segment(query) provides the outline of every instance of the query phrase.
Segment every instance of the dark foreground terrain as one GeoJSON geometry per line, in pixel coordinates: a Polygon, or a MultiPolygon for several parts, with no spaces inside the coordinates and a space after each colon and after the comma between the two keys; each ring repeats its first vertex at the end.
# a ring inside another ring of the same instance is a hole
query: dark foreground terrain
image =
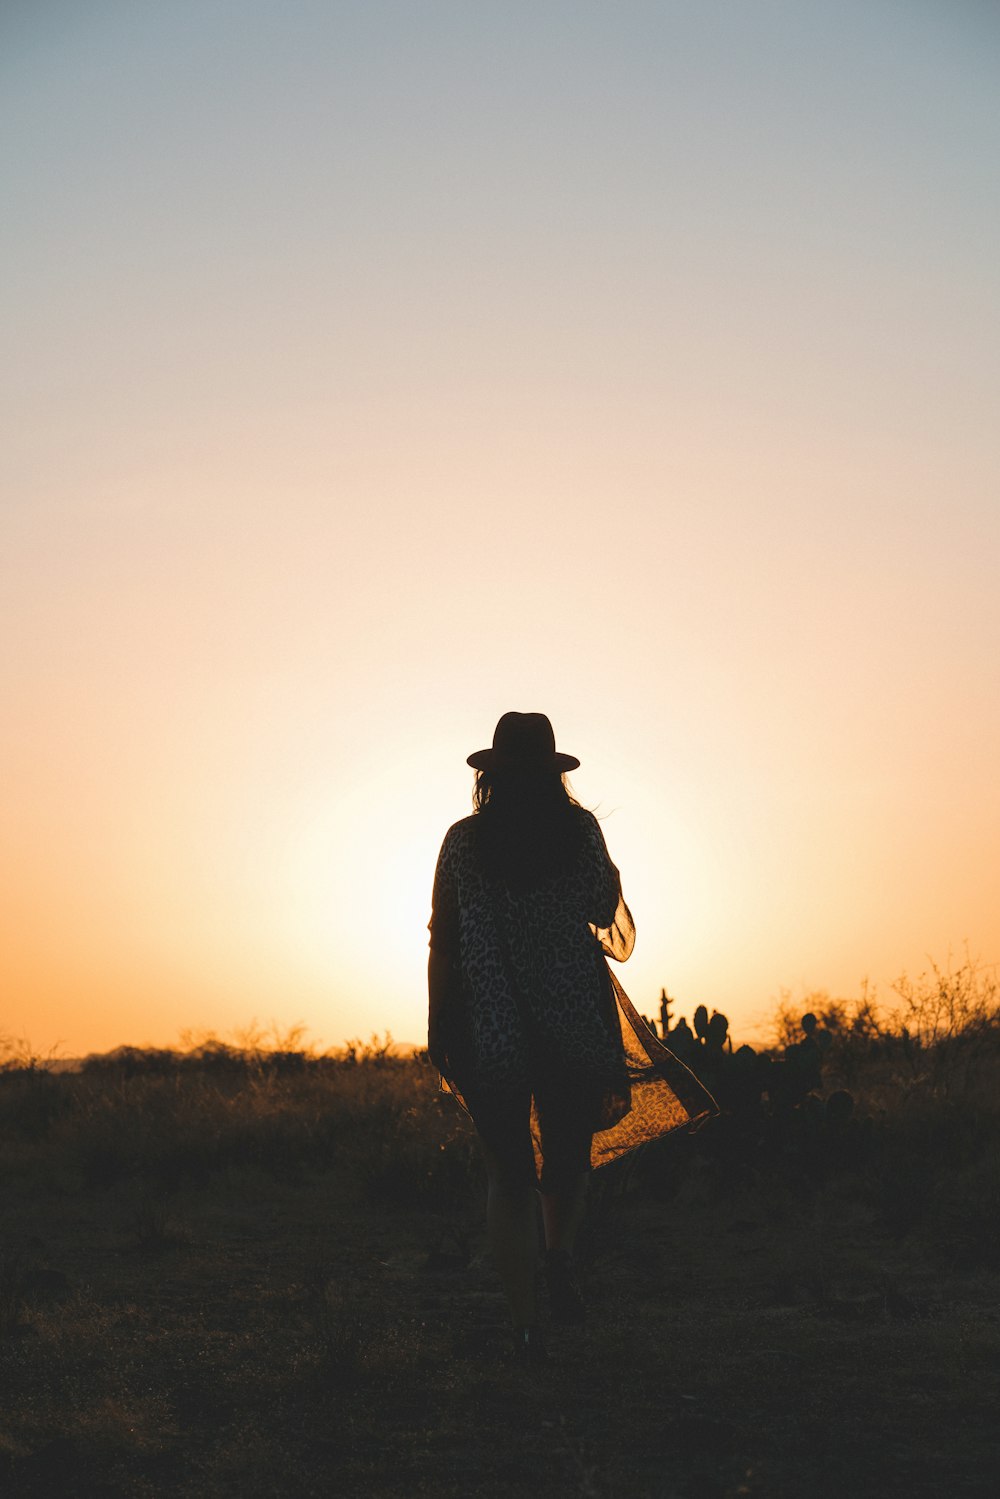
{"type": "Polygon", "coordinates": [[[0,1074],[0,1493],[12,1495],[254,1495],[627,1496],[669,1499],[734,1496],[992,1496],[1000,1484],[1000,1192],[996,1029],[915,1057],[896,1038],[842,1037],[825,1066],[831,1085],[852,1085],[854,1118],[831,1133],[815,1100],[775,1121],[766,1108],[712,1122],[697,1138],[674,1137],[596,1175],[582,1260],[592,1316],[586,1329],[551,1333],[551,1365],[528,1373],[506,1363],[505,1313],[481,1234],[482,1184],[471,1134],[425,1063],[369,1052],[356,1061],[252,1056],[213,1046],[185,1058],[124,1054],[75,1075],[19,1066],[0,1074]]]}

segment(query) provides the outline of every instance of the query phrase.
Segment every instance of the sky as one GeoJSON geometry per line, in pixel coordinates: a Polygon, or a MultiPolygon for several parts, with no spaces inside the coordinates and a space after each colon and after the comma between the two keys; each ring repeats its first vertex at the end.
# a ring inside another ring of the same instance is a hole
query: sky
{"type": "Polygon", "coordinates": [[[680,1012],[723,1008],[739,1038],[763,1039],[778,1003],[823,991],[848,998],[938,965],[1000,961],[1000,452],[1000,11],[976,0],[483,1],[7,0],[0,11],[0,336],[0,701],[0,1033],[56,1055],[301,1024],[323,1046],[376,1033],[418,1043],[426,1032],[426,929],[435,857],[447,825],[471,811],[467,760],[507,709],[548,712],[560,747],[582,760],[573,789],[598,814],[638,928],[635,955],[619,976],[639,1010],[651,1014],[665,985],[680,1012]]]}

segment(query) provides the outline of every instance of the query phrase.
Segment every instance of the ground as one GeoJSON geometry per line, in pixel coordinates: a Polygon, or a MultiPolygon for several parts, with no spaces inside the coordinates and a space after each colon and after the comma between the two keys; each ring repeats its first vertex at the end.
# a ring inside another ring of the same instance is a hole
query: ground
{"type": "Polygon", "coordinates": [[[448,1123],[446,1148],[471,1163],[453,1191],[411,1192],[402,1176],[363,1176],[347,1160],[230,1160],[192,1177],[128,1171],[74,1175],[66,1166],[46,1172],[44,1148],[13,1162],[0,1221],[0,1492],[15,1495],[200,1496],[582,1496],[586,1499],[727,1499],[731,1496],[927,1496],[994,1496],[1000,1467],[1000,1285],[993,1265],[949,1259],[917,1232],[888,1231],[858,1173],[846,1171],[815,1186],[771,1172],[722,1170],[710,1157],[669,1155],[596,1174],[581,1259],[590,1317],[584,1330],[551,1330],[549,1365],[527,1372],[508,1362],[504,1306],[484,1244],[480,1183],[461,1124],[448,1123]]]}

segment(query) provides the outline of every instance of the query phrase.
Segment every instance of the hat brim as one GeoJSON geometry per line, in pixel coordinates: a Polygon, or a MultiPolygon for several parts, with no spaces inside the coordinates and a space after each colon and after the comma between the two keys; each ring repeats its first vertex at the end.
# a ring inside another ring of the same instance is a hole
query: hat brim
{"type": "Polygon", "coordinates": [[[561,774],[578,768],[581,763],[578,758],[556,751],[542,763],[512,760],[498,755],[494,748],[490,747],[476,752],[467,757],[467,762],[472,768],[483,771],[509,769],[555,770],[561,774]]]}

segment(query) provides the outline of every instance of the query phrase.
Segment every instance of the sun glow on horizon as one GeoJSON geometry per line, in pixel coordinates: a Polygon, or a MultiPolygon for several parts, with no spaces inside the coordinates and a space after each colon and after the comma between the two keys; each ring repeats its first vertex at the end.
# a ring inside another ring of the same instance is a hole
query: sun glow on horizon
{"type": "Polygon", "coordinates": [[[1000,960],[996,857],[1000,828],[998,404],[1000,325],[993,16],[818,4],[625,7],[558,1],[543,8],[305,4],[294,28],[269,0],[239,6],[150,8],[124,21],[116,7],[28,9],[8,27],[0,119],[21,147],[1,168],[10,221],[0,293],[10,353],[0,471],[0,683],[6,723],[0,750],[0,1033],[69,1052],[300,1021],[324,1045],[376,1031],[419,1042],[424,1026],[426,931],[434,863],[446,826],[472,809],[466,759],[510,707],[548,712],[560,745],[581,757],[575,793],[599,814],[637,924],[637,950],[620,977],[640,1012],[666,987],[688,1015],[699,1001],[728,1012],[738,1035],[760,1034],[783,990],[851,995],[961,951],[1000,960]]]}

